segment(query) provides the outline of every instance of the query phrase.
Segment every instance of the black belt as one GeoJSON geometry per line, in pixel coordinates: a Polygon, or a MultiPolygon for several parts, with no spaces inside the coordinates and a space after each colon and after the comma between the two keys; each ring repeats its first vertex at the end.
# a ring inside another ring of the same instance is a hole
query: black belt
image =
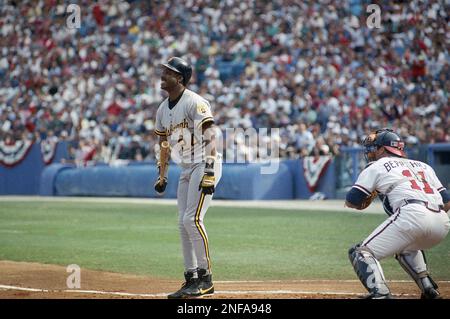
{"type": "Polygon", "coordinates": [[[443,205],[438,205],[439,210],[436,210],[429,207],[428,202],[420,200],[414,199],[407,199],[405,200],[404,201],[404,205],[403,203],[402,207],[409,204],[419,204],[426,207],[429,210],[433,212],[439,213],[440,211],[444,209],[443,205]]]}

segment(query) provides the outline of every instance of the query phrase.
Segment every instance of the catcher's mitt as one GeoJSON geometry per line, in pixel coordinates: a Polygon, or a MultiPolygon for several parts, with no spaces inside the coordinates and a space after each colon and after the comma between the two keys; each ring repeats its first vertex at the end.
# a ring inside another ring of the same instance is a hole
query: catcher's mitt
{"type": "Polygon", "coordinates": [[[378,195],[378,193],[375,189],[362,203],[359,208],[360,210],[367,208],[378,195]]]}

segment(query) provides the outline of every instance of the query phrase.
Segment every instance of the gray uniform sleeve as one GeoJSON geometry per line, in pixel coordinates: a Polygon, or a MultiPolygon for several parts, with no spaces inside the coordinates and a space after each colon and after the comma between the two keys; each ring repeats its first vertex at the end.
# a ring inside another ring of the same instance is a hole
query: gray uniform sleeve
{"type": "Polygon", "coordinates": [[[206,100],[202,101],[195,101],[191,106],[189,110],[189,116],[194,123],[194,125],[198,128],[202,127],[204,123],[211,122],[215,123],[214,122],[209,103],[206,100]]]}
{"type": "Polygon", "coordinates": [[[166,128],[163,127],[162,122],[162,111],[161,107],[159,107],[156,114],[155,129],[155,134],[159,136],[167,136],[167,133],[166,128]]]}

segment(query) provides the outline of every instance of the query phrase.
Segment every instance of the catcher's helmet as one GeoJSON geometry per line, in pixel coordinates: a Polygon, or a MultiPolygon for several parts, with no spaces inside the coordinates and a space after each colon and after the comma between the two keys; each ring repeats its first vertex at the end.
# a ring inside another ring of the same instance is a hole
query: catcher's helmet
{"type": "Polygon", "coordinates": [[[373,153],[380,147],[385,147],[386,151],[394,155],[401,157],[406,157],[404,150],[404,143],[400,137],[390,129],[383,128],[377,131],[368,135],[363,142],[364,152],[367,159],[373,160],[369,154],[373,153]]]}
{"type": "Polygon", "coordinates": [[[188,83],[191,77],[192,73],[192,67],[184,60],[178,57],[171,57],[167,62],[162,64],[165,67],[183,76],[183,84],[185,87],[188,83]]]}

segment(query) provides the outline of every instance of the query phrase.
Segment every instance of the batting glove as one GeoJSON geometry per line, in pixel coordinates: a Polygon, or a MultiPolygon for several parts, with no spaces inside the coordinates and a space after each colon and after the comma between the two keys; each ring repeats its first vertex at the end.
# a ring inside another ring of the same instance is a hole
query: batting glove
{"type": "Polygon", "coordinates": [[[168,182],[166,177],[165,176],[161,182],[161,180],[159,176],[155,184],[154,185],[154,189],[160,194],[164,193],[165,190],[168,182]]]}
{"type": "Polygon", "coordinates": [[[199,190],[202,190],[203,193],[207,195],[211,195],[214,193],[215,189],[215,184],[214,167],[215,157],[209,155],[206,159],[204,175],[199,186],[199,190]]]}

